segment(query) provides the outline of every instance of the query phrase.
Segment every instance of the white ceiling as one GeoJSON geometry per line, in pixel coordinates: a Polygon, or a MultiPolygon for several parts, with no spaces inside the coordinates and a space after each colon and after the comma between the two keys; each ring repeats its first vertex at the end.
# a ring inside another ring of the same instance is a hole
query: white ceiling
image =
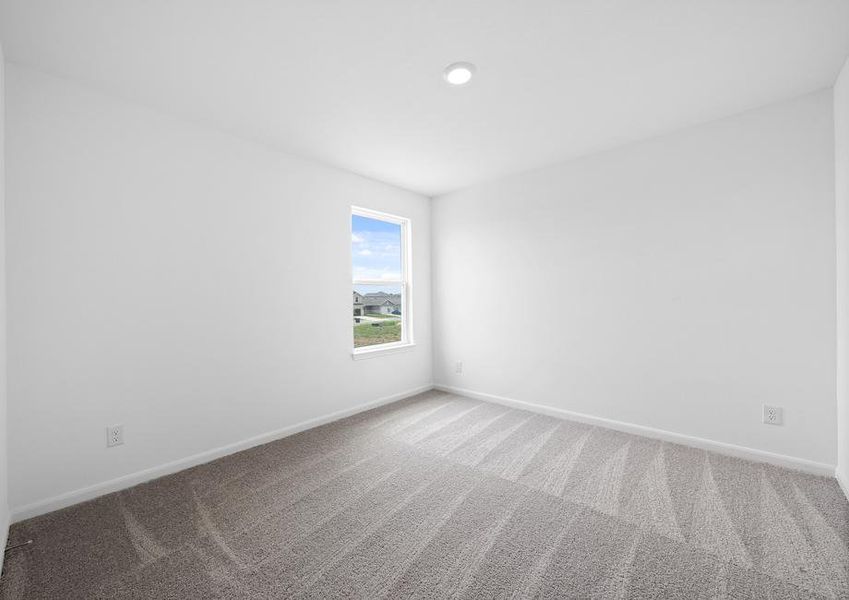
{"type": "Polygon", "coordinates": [[[1,0],[0,35],[8,60],[88,82],[99,88],[295,153],[433,196],[506,174],[563,160],[830,86],[849,48],[849,0],[301,0],[1,0]],[[441,78],[445,64],[469,60],[478,66],[477,76],[467,87],[451,88],[441,78]]]}

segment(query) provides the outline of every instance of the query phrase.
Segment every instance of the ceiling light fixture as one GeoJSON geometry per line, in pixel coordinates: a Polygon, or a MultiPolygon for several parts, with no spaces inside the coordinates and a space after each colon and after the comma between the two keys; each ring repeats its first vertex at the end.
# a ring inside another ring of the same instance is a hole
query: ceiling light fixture
{"type": "Polygon", "coordinates": [[[443,75],[445,80],[451,85],[460,86],[467,84],[471,79],[475,72],[475,67],[473,64],[466,62],[459,62],[448,65],[445,69],[443,75]]]}

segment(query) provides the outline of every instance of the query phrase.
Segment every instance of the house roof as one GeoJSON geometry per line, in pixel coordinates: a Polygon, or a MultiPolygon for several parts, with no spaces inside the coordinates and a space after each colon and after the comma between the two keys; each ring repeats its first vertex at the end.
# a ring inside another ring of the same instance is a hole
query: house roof
{"type": "Polygon", "coordinates": [[[372,306],[385,305],[389,304],[397,306],[401,304],[401,294],[388,294],[384,292],[378,292],[376,293],[370,293],[363,296],[363,302],[365,305],[372,306]]]}

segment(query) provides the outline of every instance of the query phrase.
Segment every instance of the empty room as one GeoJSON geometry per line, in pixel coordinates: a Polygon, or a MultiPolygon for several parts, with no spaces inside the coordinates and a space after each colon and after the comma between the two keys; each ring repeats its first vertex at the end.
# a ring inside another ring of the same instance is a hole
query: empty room
{"type": "Polygon", "coordinates": [[[542,599],[849,600],[849,0],[0,0],[0,548],[0,600],[542,599]]]}

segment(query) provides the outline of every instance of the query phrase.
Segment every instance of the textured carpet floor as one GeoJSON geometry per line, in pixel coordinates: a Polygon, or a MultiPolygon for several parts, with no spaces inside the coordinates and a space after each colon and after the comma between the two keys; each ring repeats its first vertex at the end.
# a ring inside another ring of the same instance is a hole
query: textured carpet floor
{"type": "Polygon", "coordinates": [[[8,553],[0,593],[2,599],[139,598],[476,598],[836,598],[849,598],[849,507],[834,481],[653,440],[434,392],[419,396],[13,526],[10,543],[33,539],[34,545],[8,553]]]}

